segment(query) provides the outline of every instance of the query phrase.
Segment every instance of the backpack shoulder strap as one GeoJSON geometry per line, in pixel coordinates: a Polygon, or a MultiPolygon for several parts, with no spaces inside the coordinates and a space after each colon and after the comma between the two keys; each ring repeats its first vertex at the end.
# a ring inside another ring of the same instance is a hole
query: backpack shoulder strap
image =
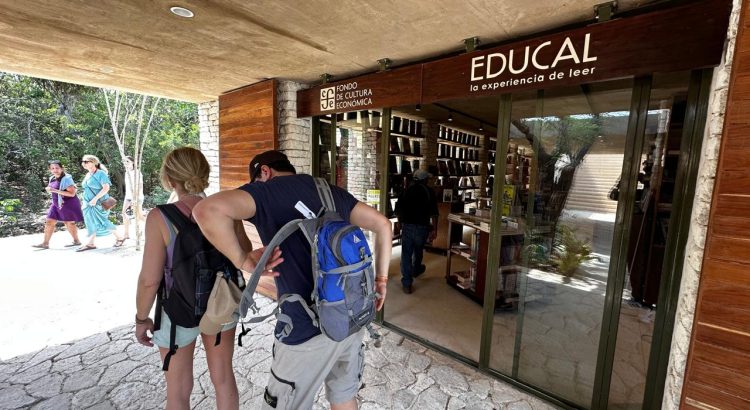
{"type": "Polygon", "coordinates": [[[329,184],[326,180],[322,178],[316,177],[315,180],[316,187],[321,200],[321,202],[326,209],[326,211],[332,212],[336,212],[335,202],[334,202],[329,184]]]}
{"type": "Polygon", "coordinates": [[[262,272],[265,270],[265,266],[272,254],[274,249],[278,246],[290,235],[297,230],[302,219],[296,219],[285,224],[274,236],[270,242],[266,244],[266,248],[256,266],[255,270],[248,281],[244,290],[240,304],[240,316],[244,318],[247,314],[248,309],[253,309],[254,313],[258,309],[255,307],[254,294],[262,272]]]}
{"type": "Polygon", "coordinates": [[[157,207],[177,229],[178,231],[182,231],[184,227],[185,228],[194,225],[194,224],[188,217],[183,214],[175,204],[165,204],[161,205],[157,205],[157,207]]]}

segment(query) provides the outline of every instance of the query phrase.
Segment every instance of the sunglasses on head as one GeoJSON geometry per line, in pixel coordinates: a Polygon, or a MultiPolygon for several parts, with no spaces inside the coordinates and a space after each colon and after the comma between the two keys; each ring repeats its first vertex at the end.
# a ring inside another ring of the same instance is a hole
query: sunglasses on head
{"type": "Polygon", "coordinates": [[[251,182],[253,182],[260,176],[261,172],[261,167],[259,164],[254,170],[251,176],[251,182]]]}
{"type": "Polygon", "coordinates": [[[81,163],[89,163],[92,161],[88,160],[82,160],[81,163]]]}

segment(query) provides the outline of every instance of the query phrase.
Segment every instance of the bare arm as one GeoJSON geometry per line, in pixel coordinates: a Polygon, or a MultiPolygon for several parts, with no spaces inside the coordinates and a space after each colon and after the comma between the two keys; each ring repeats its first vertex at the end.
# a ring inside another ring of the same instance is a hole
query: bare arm
{"type": "MultiPolygon", "coordinates": [[[[193,216],[200,227],[205,237],[237,267],[246,272],[253,272],[256,264],[265,248],[260,248],[249,252],[243,248],[241,241],[238,237],[235,221],[240,221],[253,217],[255,213],[255,201],[249,193],[239,190],[228,190],[219,192],[199,202],[193,209],[193,216]]],[[[277,275],[272,269],[284,260],[280,258],[281,251],[277,249],[270,259],[266,266],[265,275],[277,275]]]]}
{"type": "Polygon", "coordinates": [[[65,197],[71,197],[75,196],[77,191],[75,186],[71,185],[64,190],[54,189],[50,189],[50,192],[53,192],[65,197]]]}
{"type": "Polygon", "coordinates": [[[102,184],[102,189],[90,200],[89,201],[89,205],[94,206],[95,206],[98,200],[109,192],[110,188],[110,184],[102,184]]]}
{"type": "Polygon", "coordinates": [[[385,299],[387,281],[392,249],[392,233],[390,221],[378,211],[366,204],[359,202],[354,208],[351,213],[350,218],[351,223],[375,233],[376,234],[375,245],[375,250],[376,290],[381,296],[377,304],[377,310],[381,309],[385,299]]]}
{"type": "Polygon", "coordinates": [[[235,221],[235,232],[241,247],[245,252],[249,252],[253,250],[253,245],[246,233],[244,223],[241,221],[235,221]]]}
{"type": "MultiPolygon", "coordinates": [[[[153,322],[149,319],[144,320],[143,318],[148,318],[161,282],[166,258],[166,241],[165,234],[166,226],[161,218],[160,211],[148,213],[145,228],[145,244],[141,270],[138,280],[136,296],[136,321],[141,323],[137,323],[136,330],[136,337],[139,342],[152,347],[151,338],[146,334],[147,329],[153,332],[153,322]]],[[[156,316],[162,312],[155,312],[156,316]]]]}

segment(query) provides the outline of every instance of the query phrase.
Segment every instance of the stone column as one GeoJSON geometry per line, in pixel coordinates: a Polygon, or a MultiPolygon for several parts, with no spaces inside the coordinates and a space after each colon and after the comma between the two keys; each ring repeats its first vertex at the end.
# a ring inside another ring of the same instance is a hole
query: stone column
{"type": "Polygon", "coordinates": [[[366,127],[364,132],[358,129],[352,129],[349,133],[347,165],[347,185],[348,191],[358,199],[362,201],[366,201],[366,193],[367,189],[374,189],[378,184],[377,177],[378,173],[377,171],[378,133],[374,131],[368,131],[366,127]]]}
{"type": "Polygon", "coordinates": [[[722,64],[715,69],[711,87],[708,115],[697,180],[696,189],[691,218],[691,224],[687,240],[679,298],[675,320],[675,324],[666,379],[662,408],[675,409],[679,407],[681,397],[694,318],[709,218],[719,155],[732,64],[734,56],[735,44],[739,23],[741,0],[734,0],[732,13],[730,19],[722,64]]]}
{"type": "Polygon", "coordinates": [[[200,132],[199,137],[199,148],[209,162],[210,167],[209,186],[205,192],[209,195],[219,191],[219,104],[217,99],[213,101],[206,102],[198,104],[199,128],[200,132]]]}
{"type": "Polygon", "coordinates": [[[278,136],[278,144],[279,150],[283,152],[289,157],[290,161],[295,167],[298,173],[311,173],[312,154],[310,150],[311,144],[311,118],[297,118],[296,111],[297,91],[308,87],[306,85],[297,83],[292,81],[279,81],[277,91],[277,104],[279,129],[278,136]]]}

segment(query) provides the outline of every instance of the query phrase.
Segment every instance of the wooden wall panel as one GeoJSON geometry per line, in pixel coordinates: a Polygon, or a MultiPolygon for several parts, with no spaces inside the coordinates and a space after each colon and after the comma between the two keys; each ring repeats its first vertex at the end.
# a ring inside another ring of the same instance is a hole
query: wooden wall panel
{"type": "MultiPolygon", "coordinates": [[[[232,189],[249,182],[248,165],[254,156],[267,150],[278,148],[278,115],[276,95],[277,84],[275,80],[269,80],[226,93],[219,97],[219,144],[220,190],[232,189]]],[[[275,299],[277,294],[273,278],[263,277],[259,282],[257,292],[275,299]]],[[[245,222],[246,232],[255,248],[263,246],[254,225],[245,222]]]]}
{"type": "Polygon", "coordinates": [[[710,218],[694,325],[682,397],[681,407],[687,409],[750,409],[750,304],[750,170],[750,72],[750,10],[742,7],[731,78],[718,167],[710,218]]]}
{"type": "Polygon", "coordinates": [[[278,125],[276,105],[276,92],[277,84],[275,80],[269,80],[226,93],[219,97],[219,134],[220,190],[235,188],[249,181],[248,168],[249,163],[255,155],[264,151],[277,148],[278,134],[278,125]]]}

